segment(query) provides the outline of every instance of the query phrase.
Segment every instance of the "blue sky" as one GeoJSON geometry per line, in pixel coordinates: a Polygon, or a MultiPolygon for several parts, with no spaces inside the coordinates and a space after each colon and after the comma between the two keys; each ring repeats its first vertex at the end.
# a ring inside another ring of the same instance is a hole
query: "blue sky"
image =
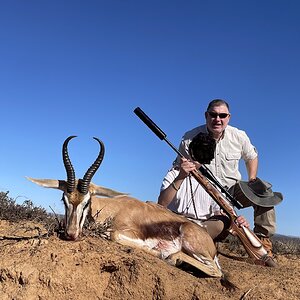
{"type": "MultiPolygon", "coordinates": [[[[98,154],[98,144],[91,137],[98,136],[106,144],[106,156],[93,181],[98,184],[128,193],[140,199],[156,201],[162,179],[175,157],[173,150],[153,134],[132,112],[138,105],[166,132],[169,140],[177,147],[184,132],[203,123],[205,110],[209,101],[215,98],[224,98],[231,104],[231,124],[246,131],[259,152],[259,177],[273,184],[273,190],[284,193],[284,200],[277,208],[277,233],[300,236],[299,221],[299,131],[300,57],[300,1],[232,1],[155,1],[132,0],[90,1],[17,1],[0,1],[0,100],[1,105],[0,190],[6,191],[21,204],[27,198],[49,210],[49,205],[58,213],[63,212],[60,191],[43,189],[26,180],[25,177],[66,179],[61,156],[62,142],[70,135],[78,135],[70,143],[69,152],[78,177],[82,176],[98,154]]],[[[252,210],[237,211],[252,222],[252,210]]]]}

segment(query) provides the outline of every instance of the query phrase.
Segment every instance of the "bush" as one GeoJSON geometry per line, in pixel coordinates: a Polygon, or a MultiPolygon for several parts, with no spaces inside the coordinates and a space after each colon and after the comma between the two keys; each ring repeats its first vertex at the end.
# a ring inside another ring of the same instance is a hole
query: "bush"
{"type": "Polygon", "coordinates": [[[62,231],[62,226],[60,221],[57,217],[53,215],[48,213],[44,208],[34,206],[31,200],[26,200],[21,204],[17,204],[15,199],[8,196],[9,192],[0,192],[0,219],[5,220],[12,222],[26,221],[32,221],[41,223],[44,226],[48,233],[48,236],[56,233],[60,235],[62,231]]]}
{"type": "Polygon", "coordinates": [[[272,240],[273,240],[273,252],[276,254],[283,254],[285,255],[290,254],[299,256],[300,254],[300,238],[283,236],[277,236],[275,235],[272,240]]]}
{"type": "Polygon", "coordinates": [[[8,196],[9,191],[5,193],[0,191],[0,219],[12,221],[29,220],[41,222],[49,217],[49,215],[44,208],[40,207],[35,207],[31,200],[25,200],[21,205],[16,203],[15,199],[8,196]]]}

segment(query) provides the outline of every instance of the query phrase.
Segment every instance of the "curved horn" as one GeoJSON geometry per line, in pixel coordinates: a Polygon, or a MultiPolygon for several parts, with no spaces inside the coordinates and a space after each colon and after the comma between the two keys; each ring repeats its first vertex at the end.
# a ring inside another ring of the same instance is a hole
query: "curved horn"
{"type": "Polygon", "coordinates": [[[70,140],[77,136],[70,136],[64,141],[62,149],[63,162],[67,173],[67,192],[70,193],[75,190],[75,174],[74,169],[70,160],[68,153],[68,144],[70,140]]]}
{"type": "Polygon", "coordinates": [[[100,151],[98,156],[92,165],[85,174],[82,180],[80,180],[80,182],[78,186],[79,191],[84,194],[85,194],[88,192],[88,188],[92,179],[92,178],[98,169],[103,159],[105,151],[105,148],[103,142],[99,139],[95,137],[92,137],[99,143],[100,147],[100,151]]]}

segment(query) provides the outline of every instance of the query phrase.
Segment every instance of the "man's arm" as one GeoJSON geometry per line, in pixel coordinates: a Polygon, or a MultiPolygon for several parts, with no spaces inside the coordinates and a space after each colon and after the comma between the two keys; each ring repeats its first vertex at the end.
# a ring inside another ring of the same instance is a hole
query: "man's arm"
{"type": "Polygon", "coordinates": [[[196,164],[184,158],[180,158],[180,163],[181,161],[179,173],[178,175],[170,185],[165,189],[161,191],[159,196],[158,199],[158,204],[159,204],[166,207],[170,204],[176,195],[177,191],[179,190],[182,183],[191,171],[197,170],[196,169],[196,164]]]}
{"type": "Polygon", "coordinates": [[[161,191],[159,196],[158,199],[158,204],[159,204],[165,207],[169,207],[168,206],[172,201],[176,195],[177,192],[180,187],[181,183],[182,183],[183,179],[178,179],[178,177],[174,179],[174,180],[167,188],[161,191]]]}
{"type": "Polygon", "coordinates": [[[256,179],[257,175],[258,165],[258,157],[255,158],[251,160],[246,161],[246,167],[248,175],[248,180],[250,181],[256,179]]]}

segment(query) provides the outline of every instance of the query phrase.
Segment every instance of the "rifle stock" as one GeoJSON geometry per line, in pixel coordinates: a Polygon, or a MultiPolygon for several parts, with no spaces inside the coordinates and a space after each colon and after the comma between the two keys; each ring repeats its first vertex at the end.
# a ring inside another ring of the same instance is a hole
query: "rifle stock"
{"type": "Polygon", "coordinates": [[[236,212],[223,195],[206,177],[196,170],[190,173],[196,180],[207,192],[216,202],[227,215],[230,219],[231,223],[229,230],[231,234],[238,237],[243,245],[249,256],[253,259],[256,264],[265,265],[266,262],[267,252],[259,239],[250,229],[243,226],[239,226],[236,222],[237,216],[236,212]]]}
{"type": "MultiPolygon", "coordinates": [[[[199,171],[194,171],[190,173],[197,181],[217,203],[230,219],[231,223],[229,230],[230,233],[238,237],[243,245],[249,256],[253,259],[254,263],[261,265],[268,265],[267,254],[266,250],[257,236],[250,229],[243,226],[239,226],[236,222],[237,217],[238,217],[233,207],[229,203],[220,191],[199,171]]],[[[163,140],[181,157],[185,156],[166,138],[166,134],[138,107],[134,111],[137,116],[162,140],[163,140]]]]}

